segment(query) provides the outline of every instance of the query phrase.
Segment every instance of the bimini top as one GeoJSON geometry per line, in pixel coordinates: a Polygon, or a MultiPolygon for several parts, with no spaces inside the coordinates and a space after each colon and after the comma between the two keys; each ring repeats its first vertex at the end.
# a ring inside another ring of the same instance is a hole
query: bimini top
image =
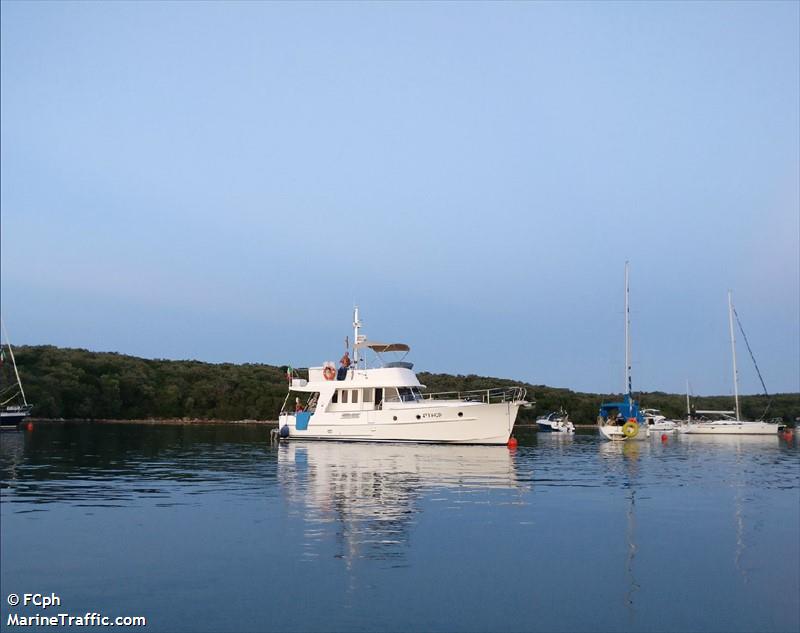
{"type": "Polygon", "coordinates": [[[616,409],[624,418],[635,418],[640,421],[641,415],[638,402],[628,394],[625,394],[623,400],[620,402],[605,402],[600,405],[600,416],[604,418],[608,417],[611,412],[616,409]]]}
{"type": "Polygon", "coordinates": [[[355,346],[356,349],[362,349],[367,348],[372,350],[377,353],[392,352],[409,352],[410,348],[407,344],[401,343],[385,343],[365,340],[357,343],[355,346]]]}

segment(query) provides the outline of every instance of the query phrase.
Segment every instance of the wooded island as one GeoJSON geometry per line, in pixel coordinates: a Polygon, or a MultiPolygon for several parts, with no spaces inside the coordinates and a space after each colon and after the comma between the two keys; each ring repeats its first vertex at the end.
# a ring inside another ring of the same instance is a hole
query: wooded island
{"type": "MultiPolygon", "coordinates": [[[[287,391],[286,367],[261,364],[215,364],[196,361],[152,360],[119,354],[45,346],[20,346],[13,349],[28,401],[35,405],[33,418],[91,419],[161,419],[276,420],[287,391]]],[[[528,399],[535,402],[535,407],[520,410],[519,423],[532,423],[537,416],[563,407],[576,424],[593,424],[601,401],[619,398],[620,394],[593,394],[484,376],[436,374],[421,372],[417,375],[429,392],[462,391],[517,385],[527,387],[528,399]]],[[[741,397],[742,414],[747,419],[758,419],[766,412],[766,419],[780,418],[793,426],[800,413],[800,393],[750,396],[741,397]]],[[[667,417],[686,419],[686,394],[670,394],[659,392],[640,392],[636,394],[643,408],[659,408],[667,417]]],[[[732,395],[692,397],[692,406],[698,409],[732,409],[732,395]]],[[[8,381],[9,362],[3,368],[3,382],[8,381]]]]}

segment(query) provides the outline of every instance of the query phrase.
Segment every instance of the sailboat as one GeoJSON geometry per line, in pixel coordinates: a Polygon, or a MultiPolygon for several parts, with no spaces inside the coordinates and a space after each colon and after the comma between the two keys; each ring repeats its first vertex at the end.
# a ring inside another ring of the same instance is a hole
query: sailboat
{"type": "Polygon", "coordinates": [[[602,436],[610,440],[621,440],[644,439],[647,430],[639,432],[644,418],[639,409],[639,403],[632,397],[631,364],[630,330],[629,288],[629,262],[625,261],[625,394],[622,402],[601,403],[598,418],[598,426],[602,436]]]}
{"type": "MultiPolygon", "coordinates": [[[[17,425],[30,415],[33,406],[27,402],[16,364],[14,355],[4,323],[0,319],[0,324],[6,340],[6,344],[13,368],[15,381],[3,386],[0,390],[0,427],[13,427],[17,425]]],[[[5,365],[5,350],[0,344],[0,366],[5,365]]]]}
{"type": "Polygon", "coordinates": [[[703,410],[695,411],[696,415],[703,416],[703,420],[696,420],[691,417],[691,411],[686,425],[679,428],[680,433],[691,434],[764,435],[773,435],[783,430],[786,426],[762,421],[750,421],[742,420],[739,401],[738,386],[738,374],[736,358],[736,345],[733,321],[735,310],[733,306],[731,290],[728,295],[730,337],[732,352],[732,357],[735,411],[721,411],[703,410]]]}

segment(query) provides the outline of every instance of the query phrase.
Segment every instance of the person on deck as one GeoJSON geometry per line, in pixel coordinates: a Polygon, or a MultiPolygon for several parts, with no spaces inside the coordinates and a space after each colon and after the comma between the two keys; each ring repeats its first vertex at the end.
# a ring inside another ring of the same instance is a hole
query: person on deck
{"type": "Polygon", "coordinates": [[[349,356],[349,352],[345,351],[344,355],[340,360],[340,367],[337,374],[337,380],[344,380],[347,374],[347,370],[348,370],[351,364],[351,360],[349,356]]]}

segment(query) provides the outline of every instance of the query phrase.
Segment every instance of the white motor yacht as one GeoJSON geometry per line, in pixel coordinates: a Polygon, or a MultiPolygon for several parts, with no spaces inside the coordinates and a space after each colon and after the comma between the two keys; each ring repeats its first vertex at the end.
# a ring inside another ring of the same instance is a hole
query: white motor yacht
{"type": "Polygon", "coordinates": [[[678,427],[677,421],[667,419],[658,409],[642,409],[641,414],[643,417],[645,426],[647,431],[652,434],[657,433],[671,433],[676,431],[678,427]]]}
{"type": "Polygon", "coordinates": [[[408,354],[410,347],[403,343],[383,343],[369,340],[359,332],[361,325],[356,307],[354,315],[353,365],[338,375],[331,362],[308,369],[308,379],[291,376],[288,393],[279,417],[278,431],[281,438],[326,440],[452,443],[461,444],[505,444],[509,441],[520,406],[524,405],[526,392],[522,387],[499,388],[476,391],[427,394],[414,372],[412,363],[403,360],[386,362],[382,354],[393,352],[408,354]],[[375,353],[377,366],[369,366],[363,354],[369,350],[375,353]]]}

